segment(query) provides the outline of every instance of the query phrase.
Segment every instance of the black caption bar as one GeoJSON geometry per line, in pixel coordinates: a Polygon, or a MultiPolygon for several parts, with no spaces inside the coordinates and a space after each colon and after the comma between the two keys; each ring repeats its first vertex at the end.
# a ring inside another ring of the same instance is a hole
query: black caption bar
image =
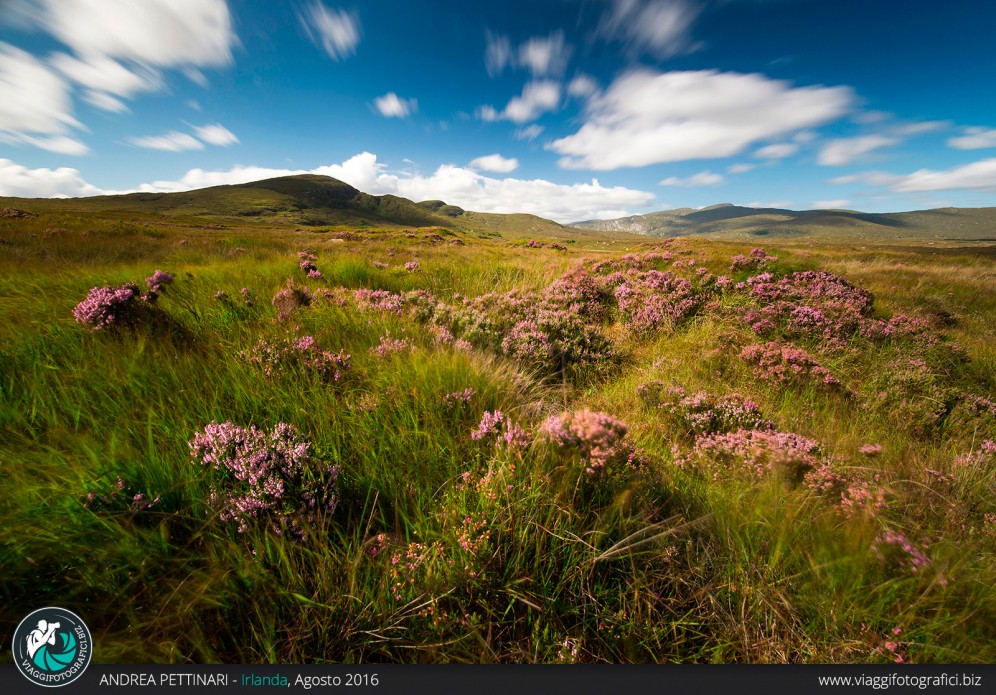
{"type": "Polygon", "coordinates": [[[976,695],[992,693],[996,687],[996,665],[923,666],[855,665],[758,666],[730,665],[636,666],[626,665],[503,666],[443,665],[216,666],[91,665],[80,679],[60,689],[45,689],[28,681],[11,665],[0,665],[0,693],[63,692],[74,695],[99,695],[172,692],[187,695],[264,695],[269,692],[338,693],[349,695],[409,695],[461,693],[476,695],[555,695],[614,695],[647,693],[761,695],[862,692],[942,693],[976,695]]]}

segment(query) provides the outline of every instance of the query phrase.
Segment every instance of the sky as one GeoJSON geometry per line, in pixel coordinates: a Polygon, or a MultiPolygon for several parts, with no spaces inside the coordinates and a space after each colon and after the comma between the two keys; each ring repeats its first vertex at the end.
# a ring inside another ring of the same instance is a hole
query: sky
{"type": "Polygon", "coordinates": [[[976,0],[495,0],[413,2],[409,0],[0,0],[0,196],[69,197],[138,191],[178,191],[300,173],[331,175],[367,193],[442,200],[474,211],[531,213],[564,222],[724,203],[797,209],[842,208],[879,212],[947,207],[996,206],[996,3],[976,0]]]}

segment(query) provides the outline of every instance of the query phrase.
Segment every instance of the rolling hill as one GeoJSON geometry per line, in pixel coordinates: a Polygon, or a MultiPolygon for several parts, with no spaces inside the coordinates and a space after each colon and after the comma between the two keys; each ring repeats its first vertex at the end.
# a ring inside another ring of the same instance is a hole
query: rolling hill
{"type": "Polygon", "coordinates": [[[867,241],[881,240],[996,241],[996,208],[950,208],[898,213],[865,213],[849,210],[815,210],[797,211],[775,208],[754,208],[724,204],[698,209],[683,208],[609,220],[589,220],[568,225],[576,228],[609,232],[630,232],[659,237],[701,235],[731,240],[742,240],[760,237],[798,238],[825,236],[867,241]]]}

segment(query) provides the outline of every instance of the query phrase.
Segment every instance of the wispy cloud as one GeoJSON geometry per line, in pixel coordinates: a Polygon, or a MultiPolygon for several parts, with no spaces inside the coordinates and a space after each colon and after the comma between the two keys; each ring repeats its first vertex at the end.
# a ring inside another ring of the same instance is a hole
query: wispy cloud
{"type": "Polygon", "coordinates": [[[549,147],[563,156],[559,163],[564,168],[607,170],[691,159],[735,156],[753,144],[832,121],[847,113],[856,99],[850,87],[792,87],[788,82],[768,79],[762,75],[712,71],[657,72],[647,69],[635,69],[619,77],[607,90],[588,100],[585,123],[575,134],[554,141],[549,147]]]}
{"type": "Polygon", "coordinates": [[[698,45],[691,38],[691,29],[702,8],[699,3],[688,0],[615,0],[602,18],[599,27],[599,33],[605,37],[623,42],[629,51],[634,54],[649,53],[658,58],[663,59],[694,50],[698,45]]]}
{"type": "Polygon", "coordinates": [[[795,143],[775,143],[758,149],[754,153],[755,157],[763,159],[782,159],[793,155],[797,153],[799,149],[799,145],[795,143]]]}
{"type": "Polygon", "coordinates": [[[508,120],[520,125],[536,119],[544,113],[556,110],[560,103],[561,97],[561,88],[559,83],[551,80],[538,80],[527,83],[524,87],[521,95],[512,98],[500,113],[491,105],[481,106],[477,111],[477,115],[480,119],[485,121],[508,120]]]}
{"type": "Polygon", "coordinates": [[[193,126],[198,138],[204,142],[212,145],[226,147],[239,143],[239,138],[221,124],[215,123],[202,126],[193,126]]]}
{"type": "Polygon", "coordinates": [[[381,115],[387,117],[405,118],[418,110],[418,104],[416,99],[406,99],[400,98],[397,94],[390,92],[374,100],[374,105],[381,115]]]}
{"type": "Polygon", "coordinates": [[[830,179],[829,183],[839,185],[862,184],[875,187],[888,187],[892,192],[909,193],[948,190],[987,191],[996,191],[996,158],[989,158],[944,170],[921,169],[908,174],[895,174],[879,171],[862,172],[830,179]]]}
{"type": "Polygon", "coordinates": [[[950,138],[947,141],[948,146],[956,149],[967,150],[979,149],[996,147],[996,129],[988,129],[980,127],[969,127],[963,129],[962,135],[950,138]]]}
{"type": "Polygon", "coordinates": [[[204,144],[189,134],[173,131],[161,135],[153,136],[131,137],[127,139],[129,143],[141,148],[163,151],[176,152],[204,149],[204,144]]]}
{"type": "Polygon", "coordinates": [[[850,164],[868,153],[881,148],[898,144],[901,139],[884,135],[873,134],[848,138],[841,138],[828,141],[822,146],[817,159],[818,163],[825,166],[841,166],[850,164]]]}
{"type": "Polygon", "coordinates": [[[509,173],[518,168],[520,162],[515,158],[506,158],[497,153],[475,158],[470,163],[470,168],[479,170],[500,173],[509,173]]]}
{"type": "Polygon", "coordinates": [[[706,170],[685,178],[673,177],[669,177],[659,182],[659,185],[664,186],[696,187],[717,185],[722,183],[726,180],[722,175],[706,170]]]}
{"type": "Polygon", "coordinates": [[[488,31],[486,35],[485,64],[489,76],[497,76],[507,68],[524,68],[530,71],[534,78],[563,75],[573,50],[566,42],[563,31],[555,32],[546,37],[538,36],[527,39],[516,50],[507,36],[496,35],[488,31]]]}
{"type": "Polygon", "coordinates": [[[343,60],[356,53],[361,36],[361,26],[357,13],[338,9],[329,9],[320,2],[314,2],[298,18],[310,39],[319,46],[335,61],[343,60]]]}

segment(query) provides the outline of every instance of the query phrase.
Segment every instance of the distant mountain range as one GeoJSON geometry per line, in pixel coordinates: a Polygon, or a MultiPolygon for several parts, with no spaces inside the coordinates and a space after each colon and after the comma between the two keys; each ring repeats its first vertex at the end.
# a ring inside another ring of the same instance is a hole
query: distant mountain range
{"type": "MultiPolygon", "coordinates": [[[[501,214],[467,211],[439,200],[431,200],[418,203],[393,195],[372,196],[334,178],[315,175],[299,175],[274,178],[245,184],[226,185],[175,193],[145,193],[65,199],[40,199],[0,198],[0,207],[8,206],[36,214],[73,212],[143,219],[153,216],[181,223],[244,223],[253,219],[268,224],[284,224],[304,226],[404,227],[440,227],[487,236],[500,235],[512,238],[536,237],[566,239],[578,236],[579,230],[570,229],[550,220],[529,214],[501,214]]],[[[598,233],[582,231],[582,236],[602,236],[598,233]]]]}
{"type": "Polygon", "coordinates": [[[556,239],[613,237],[638,241],[640,237],[701,236],[731,240],[747,240],[764,237],[850,239],[872,242],[896,240],[996,241],[996,208],[948,208],[911,212],[877,214],[843,210],[819,210],[797,211],[773,208],[754,208],[723,204],[700,209],[683,208],[609,220],[589,220],[565,226],[531,214],[500,214],[468,211],[440,200],[414,201],[392,195],[373,196],[329,176],[301,175],[173,193],[146,193],[66,199],[34,199],[0,198],[0,208],[7,206],[35,214],[66,213],[113,215],[133,219],[162,218],[179,223],[244,223],[255,219],[266,224],[305,226],[413,227],[435,226],[485,236],[556,239]]]}
{"type": "Polygon", "coordinates": [[[875,239],[890,240],[911,239],[957,241],[996,241],[996,208],[949,208],[897,213],[865,213],[848,210],[817,210],[795,211],[786,209],[745,207],[728,204],[721,204],[699,209],[683,208],[609,220],[589,220],[568,225],[578,229],[607,232],[629,232],[658,237],[698,235],[740,240],[769,237],[813,237],[852,238],[870,241],[875,239]]]}

